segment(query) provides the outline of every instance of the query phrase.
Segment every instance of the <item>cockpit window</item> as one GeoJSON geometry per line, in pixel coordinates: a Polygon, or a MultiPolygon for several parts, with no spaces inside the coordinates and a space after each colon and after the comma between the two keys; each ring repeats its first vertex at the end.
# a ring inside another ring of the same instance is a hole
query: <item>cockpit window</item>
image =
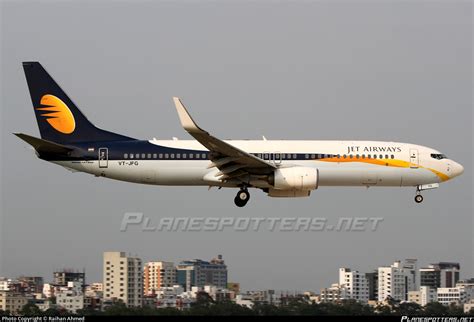
{"type": "Polygon", "coordinates": [[[443,159],[448,158],[443,154],[431,154],[431,156],[432,158],[440,160],[443,159]]]}

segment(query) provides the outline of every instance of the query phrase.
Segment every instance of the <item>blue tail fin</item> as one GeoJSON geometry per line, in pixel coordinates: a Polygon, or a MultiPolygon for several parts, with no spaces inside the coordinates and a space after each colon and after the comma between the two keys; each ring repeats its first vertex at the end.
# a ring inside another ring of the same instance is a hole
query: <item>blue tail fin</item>
{"type": "Polygon", "coordinates": [[[23,62],[23,66],[40,132],[42,138],[49,141],[64,144],[79,142],[104,141],[133,140],[132,138],[117,134],[97,128],[88,120],[66,94],[46,71],[39,62],[23,62]]]}

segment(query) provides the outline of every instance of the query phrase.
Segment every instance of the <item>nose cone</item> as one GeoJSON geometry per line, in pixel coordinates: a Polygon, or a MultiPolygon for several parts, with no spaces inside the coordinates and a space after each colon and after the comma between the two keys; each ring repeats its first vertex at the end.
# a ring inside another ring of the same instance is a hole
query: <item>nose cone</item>
{"type": "Polygon", "coordinates": [[[460,175],[464,172],[464,167],[460,164],[456,162],[453,162],[452,167],[452,177],[456,177],[460,175]]]}

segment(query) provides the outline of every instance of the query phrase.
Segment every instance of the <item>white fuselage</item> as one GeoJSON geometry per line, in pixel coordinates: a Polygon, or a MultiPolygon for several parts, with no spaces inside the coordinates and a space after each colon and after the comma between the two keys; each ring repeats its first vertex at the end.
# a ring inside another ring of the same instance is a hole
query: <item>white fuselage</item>
{"type": "MultiPolygon", "coordinates": [[[[417,186],[444,182],[462,173],[463,167],[449,158],[438,159],[432,155],[441,155],[439,151],[423,146],[403,143],[371,141],[299,141],[277,140],[227,140],[226,142],[240,149],[270,162],[281,168],[296,166],[317,168],[319,175],[318,186],[417,186]]],[[[122,158],[113,159],[107,158],[111,153],[110,148],[104,147],[107,152],[106,156],[95,160],[53,161],[65,167],[103,177],[130,182],[159,185],[200,186],[213,186],[232,187],[237,185],[220,181],[216,175],[218,169],[212,166],[212,162],[198,155],[192,160],[178,154],[150,153],[144,155],[131,151],[124,153],[122,158]]],[[[148,142],[156,146],[199,151],[208,150],[195,140],[159,140],[153,139],[148,142]]],[[[268,183],[258,181],[251,185],[258,188],[269,188],[268,183]]]]}

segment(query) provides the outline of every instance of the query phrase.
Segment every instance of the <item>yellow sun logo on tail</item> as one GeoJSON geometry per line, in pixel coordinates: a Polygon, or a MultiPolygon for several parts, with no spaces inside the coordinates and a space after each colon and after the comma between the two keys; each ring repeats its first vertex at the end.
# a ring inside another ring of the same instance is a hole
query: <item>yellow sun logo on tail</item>
{"type": "Polygon", "coordinates": [[[72,113],[68,107],[62,100],[57,97],[53,95],[48,94],[43,96],[42,97],[40,102],[41,106],[36,109],[40,111],[46,111],[40,115],[46,117],[46,121],[56,130],[64,134],[71,134],[75,129],[75,121],[74,117],[72,113]]]}

